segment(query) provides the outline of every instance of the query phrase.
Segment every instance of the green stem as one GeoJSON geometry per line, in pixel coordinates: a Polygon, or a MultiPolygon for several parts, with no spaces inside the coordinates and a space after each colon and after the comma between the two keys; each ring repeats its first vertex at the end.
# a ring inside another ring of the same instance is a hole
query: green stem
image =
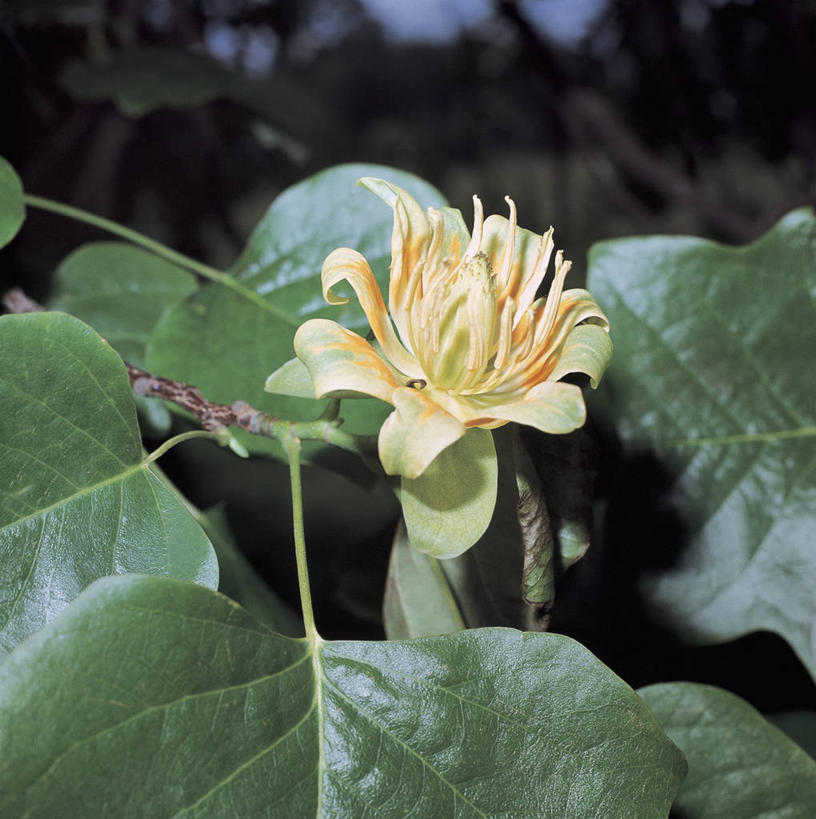
{"type": "Polygon", "coordinates": [[[207,438],[221,442],[221,437],[218,433],[205,430],[192,430],[175,436],[164,442],[146,457],[143,463],[147,465],[152,463],[162,456],[170,449],[176,445],[184,441],[196,438],[207,438]]]}
{"type": "Polygon", "coordinates": [[[179,266],[197,273],[205,278],[223,283],[232,283],[233,279],[226,274],[174,250],[138,232],[86,211],[52,200],[30,194],[24,194],[24,201],[27,205],[48,211],[89,224],[130,241],[179,266]]]}
{"type": "Polygon", "coordinates": [[[300,461],[300,439],[294,435],[288,435],[282,442],[289,460],[292,501],[294,538],[298,580],[305,631],[307,637],[312,644],[316,643],[320,639],[316,629],[313,611],[306,556],[300,461]]]}

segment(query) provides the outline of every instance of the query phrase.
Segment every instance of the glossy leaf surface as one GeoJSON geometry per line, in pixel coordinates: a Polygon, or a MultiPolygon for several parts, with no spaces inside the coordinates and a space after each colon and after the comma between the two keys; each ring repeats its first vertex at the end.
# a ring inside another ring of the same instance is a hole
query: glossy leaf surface
{"type": "Polygon", "coordinates": [[[417,817],[546,816],[666,816],[686,764],[637,695],[583,648],[567,638],[491,628],[401,643],[320,642],[316,645],[270,633],[228,599],[200,587],[162,578],[129,577],[100,580],[57,620],[18,649],[0,670],[0,812],[4,815],[98,815],[101,810],[116,816],[198,816],[249,815],[345,818],[409,813],[417,817]],[[64,670],[59,678],[45,671],[56,666],[64,670]]]}
{"type": "Polygon", "coordinates": [[[816,675],[816,555],[813,548],[813,517],[816,506],[816,381],[813,377],[813,352],[816,348],[816,219],[810,210],[799,210],[788,215],[762,239],[744,248],[732,248],[696,239],[657,237],[600,243],[591,252],[589,286],[610,317],[617,351],[609,375],[610,416],[629,451],[653,447],[668,467],[670,487],[664,502],[675,512],[686,533],[677,564],[651,578],[647,589],[652,600],[688,637],[707,642],[728,640],[754,630],[773,630],[784,636],[816,675]]]}
{"type": "Polygon", "coordinates": [[[638,690],[670,737],[685,753],[689,763],[688,775],[681,788],[675,807],[685,819],[752,819],[759,816],[792,819],[811,819],[816,813],[816,761],[742,699],[722,689],[693,683],[668,683],[651,686],[638,690]]]}
{"type": "Polygon", "coordinates": [[[38,313],[0,318],[0,564],[0,654],[4,654],[54,616],[89,583],[104,575],[131,572],[163,574],[216,586],[219,571],[211,544],[177,497],[144,463],[130,384],[120,358],[88,325],[62,313],[38,313]]]}
{"type": "Polygon", "coordinates": [[[4,158],[0,157],[0,248],[8,244],[18,232],[25,218],[25,209],[23,199],[23,190],[21,181],[12,166],[4,158]]]}
{"type": "MultiPolygon", "coordinates": [[[[147,351],[150,370],[197,385],[208,398],[227,404],[239,399],[279,416],[301,420],[318,416],[322,402],[267,394],[263,389],[267,376],[292,357],[294,331],[306,319],[323,315],[360,330],[366,321],[355,301],[343,307],[331,307],[323,301],[319,274],[324,259],[332,249],[344,245],[360,249],[372,263],[381,286],[387,288],[392,214],[376,197],[355,185],[361,175],[382,175],[409,189],[425,205],[442,203],[441,193],[412,175],[385,166],[342,165],[322,172],[284,191],[271,206],[252,235],[244,252],[231,270],[234,286],[211,282],[169,312],[154,331],[147,351]]],[[[375,433],[390,410],[387,405],[371,399],[343,403],[343,415],[351,431],[375,433]]],[[[251,447],[264,449],[263,442],[242,440],[251,447]]]]}

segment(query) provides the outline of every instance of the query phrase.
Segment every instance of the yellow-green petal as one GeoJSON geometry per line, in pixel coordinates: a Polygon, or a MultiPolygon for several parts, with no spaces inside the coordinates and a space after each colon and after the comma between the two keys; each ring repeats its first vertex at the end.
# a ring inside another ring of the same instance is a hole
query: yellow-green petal
{"type": "Polygon", "coordinates": [[[302,398],[316,398],[315,390],[309,370],[299,358],[295,357],[282,365],[267,378],[264,387],[265,392],[302,398]]]}
{"type": "Polygon", "coordinates": [[[384,423],[380,431],[378,443],[380,460],[387,474],[398,475],[413,479],[421,475],[442,450],[464,435],[465,431],[464,424],[418,390],[411,387],[401,387],[393,392],[391,399],[395,409],[384,423]]]}
{"type": "Polygon", "coordinates": [[[316,397],[320,398],[350,391],[372,396],[392,404],[392,393],[402,385],[394,372],[370,344],[359,336],[333,321],[322,319],[312,319],[301,325],[295,336],[294,345],[297,356],[305,365],[311,376],[316,397]]]}
{"type": "Polygon", "coordinates": [[[517,309],[522,313],[527,309],[532,299],[523,305],[519,305],[517,296],[532,276],[535,269],[535,263],[539,255],[541,236],[529,230],[515,226],[505,217],[493,213],[484,222],[481,250],[489,257],[494,273],[498,276],[499,304],[500,308],[508,297],[515,297],[517,309]],[[508,242],[510,229],[514,234],[513,251],[513,260],[506,272],[507,262],[504,255],[508,242]]]}
{"type": "Polygon", "coordinates": [[[592,388],[596,388],[611,359],[613,347],[609,334],[600,326],[592,324],[584,324],[573,328],[568,335],[560,352],[554,369],[547,377],[552,381],[557,381],[570,373],[582,373],[589,376],[592,388]]]}
{"type": "Polygon", "coordinates": [[[546,433],[563,434],[571,432],[585,424],[586,410],[580,387],[562,382],[543,382],[534,386],[522,397],[515,401],[479,409],[475,401],[469,411],[471,417],[467,422],[469,426],[477,422],[481,425],[494,421],[510,421],[534,427],[546,433]]]}
{"type": "Polygon", "coordinates": [[[402,188],[378,178],[364,177],[358,183],[376,195],[394,211],[394,225],[392,234],[389,297],[389,310],[403,341],[408,340],[408,312],[412,298],[421,277],[422,267],[420,261],[426,253],[432,233],[431,225],[424,211],[417,201],[402,188]]]}
{"type": "Polygon", "coordinates": [[[347,281],[354,290],[371,328],[385,355],[396,368],[412,377],[421,377],[422,373],[416,361],[404,347],[400,341],[393,327],[379,288],[370,266],[361,253],[348,248],[338,248],[328,255],[322,267],[321,276],[324,297],[329,304],[344,304],[349,300],[336,296],[330,288],[342,281],[347,281]]]}

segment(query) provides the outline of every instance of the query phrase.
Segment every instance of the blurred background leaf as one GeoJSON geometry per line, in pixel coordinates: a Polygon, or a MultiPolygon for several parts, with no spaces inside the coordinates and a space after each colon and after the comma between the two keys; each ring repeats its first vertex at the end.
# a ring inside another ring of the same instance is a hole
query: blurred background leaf
{"type": "Polygon", "coordinates": [[[21,227],[25,217],[25,210],[23,200],[23,191],[21,182],[15,170],[6,160],[0,157],[0,248],[12,240],[21,227]]]}

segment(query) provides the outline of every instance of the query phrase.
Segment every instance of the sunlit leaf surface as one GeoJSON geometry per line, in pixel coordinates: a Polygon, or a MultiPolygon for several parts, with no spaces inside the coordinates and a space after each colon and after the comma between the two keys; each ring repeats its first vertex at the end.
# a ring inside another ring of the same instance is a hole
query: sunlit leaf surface
{"type": "Polygon", "coordinates": [[[218,571],[212,545],[178,498],[144,463],[134,404],[128,377],[119,357],[88,325],[59,312],[0,317],[0,596],[0,657],[53,617],[90,582],[105,575],[132,572],[168,575],[216,587],[218,571]]]}
{"type": "Polygon", "coordinates": [[[1,815],[136,816],[275,816],[353,819],[370,816],[467,817],[665,816],[682,779],[686,762],[633,691],[577,643],[563,637],[492,628],[405,642],[307,642],[270,633],[228,599],[195,585],[167,579],[130,577],[101,580],[53,623],[18,649],[0,669],[0,807],[1,815]],[[56,665],[64,670],[58,677],[45,671],[56,665]]]}

